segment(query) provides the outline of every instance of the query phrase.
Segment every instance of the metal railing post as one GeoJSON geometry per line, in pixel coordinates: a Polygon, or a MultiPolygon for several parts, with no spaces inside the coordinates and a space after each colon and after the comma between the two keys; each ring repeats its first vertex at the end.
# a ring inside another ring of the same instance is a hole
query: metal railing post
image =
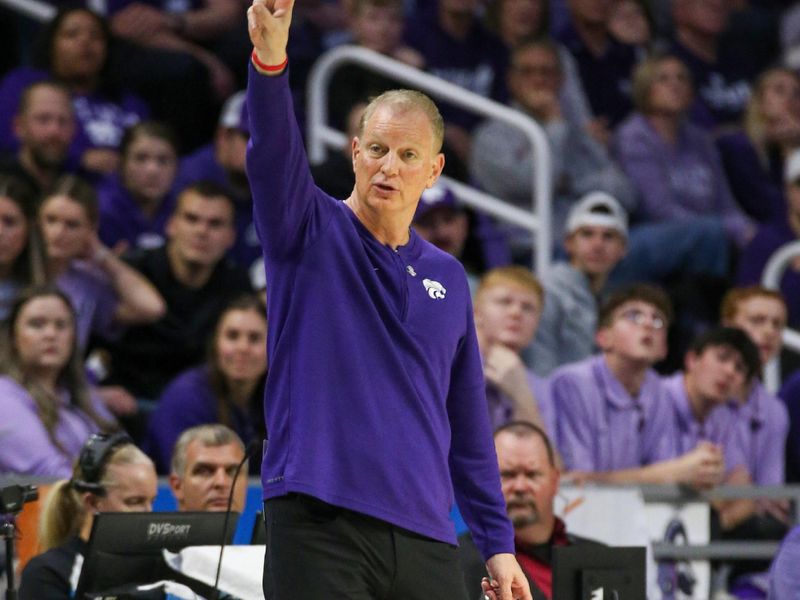
{"type": "MultiPolygon", "coordinates": [[[[774,252],[765,266],[762,276],[762,285],[770,289],[780,290],[780,280],[790,261],[795,258],[800,256],[800,241],[794,241],[784,245],[774,252]]],[[[772,393],[776,393],[779,389],[781,380],[780,363],[780,356],[767,363],[764,372],[764,386],[772,393]]],[[[800,353],[800,332],[786,327],[783,333],[783,342],[786,348],[800,353]]]]}

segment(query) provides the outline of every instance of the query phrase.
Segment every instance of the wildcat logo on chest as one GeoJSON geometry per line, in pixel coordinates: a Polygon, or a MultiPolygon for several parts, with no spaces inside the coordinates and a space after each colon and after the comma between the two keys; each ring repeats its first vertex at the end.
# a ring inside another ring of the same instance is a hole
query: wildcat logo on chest
{"type": "Polygon", "coordinates": [[[424,279],[423,284],[428,294],[431,299],[445,299],[446,289],[442,285],[442,284],[434,280],[428,279],[424,279]]]}

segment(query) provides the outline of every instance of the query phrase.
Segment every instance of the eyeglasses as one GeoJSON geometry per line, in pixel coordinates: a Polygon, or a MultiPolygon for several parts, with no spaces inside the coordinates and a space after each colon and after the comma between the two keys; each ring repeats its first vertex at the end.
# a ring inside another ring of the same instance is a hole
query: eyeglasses
{"type": "Polygon", "coordinates": [[[652,328],[656,330],[663,330],[666,326],[666,321],[662,316],[655,314],[648,314],[639,309],[633,308],[620,313],[619,316],[624,319],[639,326],[643,326],[649,323],[652,328]]]}

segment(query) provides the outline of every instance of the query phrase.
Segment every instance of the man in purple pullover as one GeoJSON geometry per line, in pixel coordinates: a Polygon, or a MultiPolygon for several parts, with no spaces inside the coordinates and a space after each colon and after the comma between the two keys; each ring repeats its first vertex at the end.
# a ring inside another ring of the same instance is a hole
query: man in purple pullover
{"type": "Polygon", "coordinates": [[[410,227],[422,191],[434,184],[443,167],[441,117],[430,99],[416,92],[396,91],[380,97],[366,108],[359,134],[351,144],[356,183],[351,196],[340,203],[314,186],[295,119],[288,81],[286,48],[293,4],[292,0],[255,0],[248,12],[250,37],[255,48],[250,67],[247,102],[251,132],[246,165],[254,200],[254,216],[264,252],[268,297],[270,370],[264,408],[270,440],[261,466],[267,531],[264,589],[267,598],[387,598],[468,598],[459,567],[454,526],[448,516],[455,497],[493,580],[484,584],[491,598],[531,600],[529,588],[514,556],[513,529],[506,515],[487,412],[484,385],[468,287],[463,267],[452,257],[422,240],[410,227]]]}

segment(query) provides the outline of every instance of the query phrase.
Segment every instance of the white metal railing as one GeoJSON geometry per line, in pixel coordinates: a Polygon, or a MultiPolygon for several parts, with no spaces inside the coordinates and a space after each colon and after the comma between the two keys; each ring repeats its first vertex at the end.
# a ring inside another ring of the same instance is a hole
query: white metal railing
{"type": "MultiPolygon", "coordinates": [[[[800,257],[800,241],[786,243],[773,253],[765,267],[762,276],[762,286],[779,291],[781,278],[790,261],[795,258],[800,257]]],[[[776,357],[765,367],[764,382],[767,389],[774,393],[778,390],[781,381],[780,364],[780,357],[776,357]]],[[[800,353],[800,332],[793,329],[785,328],[782,335],[784,346],[792,351],[800,353]]]]}
{"type": "Polygon", "coordinates": [[[328,91],[330,80],[335,69],[346,63],[354,63],[425,92],[436,98],[472,111],[486,117],[498,119],[518,128],[525,133],[533,149],[534,160],[531,166],[532,196],[531,203],[532,213],[447,177],[442,178],[465,204],[528,230],[533,234],[533,251],[535,270],[540,278],[546,274],[550,266],[552,249],[551,214],[551,172],[549,146],[542,128],[532,119],[515,110],[405,64],[362,47],[345,45],[331,49],[320,57],[312,68],[307,84],[308,103],[307,110],[307,138],[309,159],[313,164],[324,160],[328,147],[341,148],[347,141],[344,134],[328,125],[328,91]]]}
{"type": "Polygon", "coordinates": [[[40,22],[45,22],[50,20],[55,16],[57,9],[50,4],[39,0],[0,0],[0,4],[22,15],[40,22]]]}

